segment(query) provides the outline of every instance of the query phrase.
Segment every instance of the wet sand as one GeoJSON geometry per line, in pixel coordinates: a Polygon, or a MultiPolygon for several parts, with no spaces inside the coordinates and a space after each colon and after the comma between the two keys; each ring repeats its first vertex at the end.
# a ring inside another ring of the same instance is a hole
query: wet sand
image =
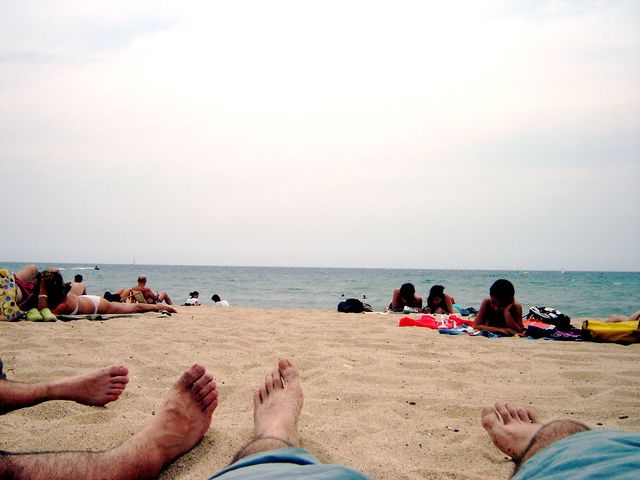
{"type": "Polygon", "coordinates": [[[512,463],[493,446],[479,423],[480,408],[501,399],[535,408],[544,420],[567,418],[580,420],[595,428],[618,428],[640,431],[640,345],[625,346],[584,342],[560,342],[514,338],[493,339],[444,335],[424,328],[396,326],[401,315],[363,315],[321,311],[199,307],[178,307],[180,313],[167,317],[154,314],[98,322],[85,320],[50,323],[0,323],[0,354],[9,380],[33,381],[88,372],[111,364],[124,364],[130,369],[130,382],[120,399],[103,407],[89,407],[59,400],[0,416],[0,449],[11,451],[103,450],[117,445],[141,428],[160,402],[166,390],[188,366],[198,361],[217,377],[221,400],[208,433],[196,448],[170,466],[159,478],[168,479],[206,478],[227,465],[234,453],[252,438],[252,393],[281,356],[291,357],[300,371],[306,400],[299,423],[303,446],[325,462],[345,463],[375,479],[479,479],[508,478],[512,463]]]}

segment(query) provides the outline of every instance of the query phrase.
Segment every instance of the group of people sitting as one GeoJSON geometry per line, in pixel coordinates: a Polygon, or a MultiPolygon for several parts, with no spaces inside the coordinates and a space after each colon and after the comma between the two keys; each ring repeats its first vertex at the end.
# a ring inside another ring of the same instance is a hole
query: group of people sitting
{"type": "MultiPolygon", "coordinates": [[[[189,297],[182,306],[200,306],[201,304],[199,297],[199,291],[194,291],[189,293],[189,297]]],[[[214,306],[219,307],[230,307],[228,301],[222,300],[218,294],[213,294],[211,299],[214,303],[214,306]]]]}
{"type": "MultiPolygon", "coordinates": [[[[193,448],[207,432],[219,402],[217,386],[214,378],[202,365],[196,364],[184,372],[166,394],[163,404],[156,410],[146,426],[119,445],[107,451],[19,453],[0,451],[0,479],[48,479],[55,478],[93,480],[101,479],[122,480],[156,478],[164,467],[193,448]]],[[[515,472],[512,478],[522,480],[558,480],[600,478],[623,480],[637,478],[640,461],[640,434],[613,430],[592,430],[584,424],[571,420],[559,420],[544,424],[532,409],[498,402],[481,410],[481,423],[496,447],[514,460],[515,472]]],[[[222,480],[281,479],[367,480],[366,475],[343,465],[321,463],[313,454],[301,448],[297,424],[303,405],[303,392],[298,371],[290,359],[281,359],[254,393],[254,437],[235,454],[230,465],[210,478],[222,480]]],[[[0,414],[52,400],[68,400],[87,405],[102,406],[119,398],[129,382],[128,369],[120,364],[84,375],[39,383],[22,383],[3,379],[2,364],[0,360],[0,414]]]]}
{"type": "Polygon", "coordinates": [[[55,321],[57,315],[116,314],[123,314],[153,312],[165,312],[174,313],[175,309],[171,305],[171,300],[165,292],[155,293],[146,287],[146,280],[144,276],[139,277],[137,285],[128,289],[120,290],[116,297],[109,299],[95,295],[88,295],[81,275],[76,275],[73,282],[65,283],[59,270],[53,269],[40,272],[35,265],[29,265],[16,272],[8,282],[6,292],[10,291],[11,301],[15,306],[17,311],[26,312],[27,319],[33,321],[55,321]],[[139,300],[134,300],[137,295],[139,300]]]}
{"type": "MultiPolygon", "coordinates": [[[[474,321],[474,328],[505,336],[512,336],[522,333],[524,329],[522,318],[522,305],[515,300],[515,289],[512,283],[505,279],[499,279],[493,283],[489,290],[489,297],[483,300],[474,321]]],[[[427,305],[423,309],[423,300],[416,292],[414,285],[410,283],[405,283],[398,289],[394,290],[392,301],[388,309],[395,312],[407,312],[441,314],[450,314],[457,313],[453,306],[455,302],[453,298],[444,293],[444,287],[440,285],[434,285],[430,290],[427,300],[427,305]]]]}

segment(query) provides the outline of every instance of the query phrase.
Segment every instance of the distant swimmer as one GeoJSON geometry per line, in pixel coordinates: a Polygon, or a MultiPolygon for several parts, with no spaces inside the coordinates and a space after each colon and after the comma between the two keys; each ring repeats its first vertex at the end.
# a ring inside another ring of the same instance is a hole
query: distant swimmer
{"type": "Polygon", "coordinates": [[[94,268],[94,270],[100,270],[100,268],[96,265],[94,268]]]}

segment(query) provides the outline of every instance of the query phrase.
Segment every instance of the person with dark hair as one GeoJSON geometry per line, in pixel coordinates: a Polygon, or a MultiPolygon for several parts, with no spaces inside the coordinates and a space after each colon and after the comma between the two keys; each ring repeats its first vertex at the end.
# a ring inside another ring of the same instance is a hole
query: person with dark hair
{"type": "Polygon", "coordinates": [[[504,279],[499,279],[493,283],[489,290],[490,298],[485,298],[482,303],[474,323],[474,328],[505,336],[511,336],[522,333],[525,330],[522,322],[522,306],[515,301],[515,289],[512,283],[504,279]]]}
{"type": "Polygon", "coordinates": [[[74,277],[74,281],[69,285],[71,285],[71,289],[70,291],[76,295],[86,295],[87,291],[86,290],[86,286],[83,282],[83,276],[80,274],[76,274],[74,277]]]}
{"type": "Polygon", "coordinates": [[[194,292],[190,292],[189,297],[182,306],[200,306],[201,304],[199,298],[199,292],[197,291],[192,291],[194,292]]]}
{"type": "Polygon", "coordinates": [[[444,286],[439,285],[435,285],[431,287],[427,300],[427,305],[428,313],[435,314],[451,314],[455,312],[452,305],[451,297],[444,293],[444,286]]]}
{"type": "Polygon", "coordinates": [[[214,302],[214,306],[219,307],[229,307],[230,305],[227,300],[222,300],[218,294],[213,294],[211,298],[214,302]]]}
{"type": "Polygon", "coordinates": [[[395,312],[402,312],[407,307],[419,310],[422,308],[423,302],[422,297],[416,295],[414,285],[411,283],[405,283],[399,289],[395,289],[393,293],[392,301],[388,308],[395,312]]]}
{"type": "Polygon", "coordinates": [[[120,303],[110,302],[103,298],[93,295],[76,295],[70,292],[70,285],[63,282],[62,275],[58,272],[45,272],[42,277],[40,299],[46,301],[47,305],[56,315],[117,314],[156,312],[164,311],[175,313],[175,309],[168,305],[135,303],[120,303]]]}

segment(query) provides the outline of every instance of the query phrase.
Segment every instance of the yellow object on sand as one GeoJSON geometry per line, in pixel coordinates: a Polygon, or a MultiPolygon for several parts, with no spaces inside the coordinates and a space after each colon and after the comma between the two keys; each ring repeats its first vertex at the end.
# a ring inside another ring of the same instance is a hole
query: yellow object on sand
{"type": "Polygon", "coordinates": [[[5,269],[0,269],[0,321],[11,321],[18,320],[23,314],[16,303],[17,287],[15,280],[14,275],[9,272],[5,269]]]}
{"type": "Polygon", "coordinates": [[[598,342],[604,342],[626,344],[636,343],[640,342],[640,321],[636,320],[632,321],[616,322],[607,322],[592,320],[584,320],[582,326],[582,330],[583,338],[598,342]]]}

